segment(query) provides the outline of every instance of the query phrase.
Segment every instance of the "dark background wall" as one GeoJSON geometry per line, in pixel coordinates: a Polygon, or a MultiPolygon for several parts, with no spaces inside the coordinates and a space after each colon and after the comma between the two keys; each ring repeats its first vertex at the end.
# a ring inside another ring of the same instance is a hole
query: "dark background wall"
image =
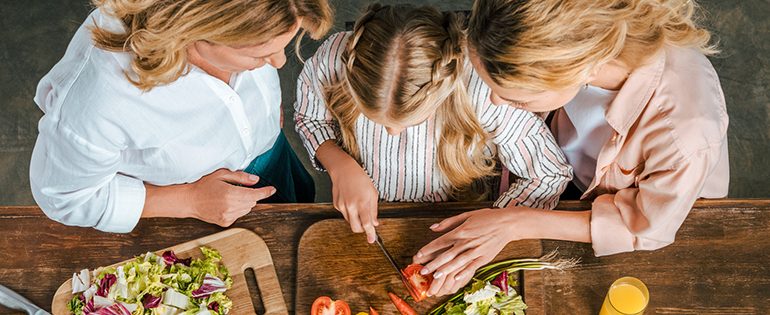
{"type": "MultiPolygon", "coordinates": [[[[32,100],[38,80],[61,58],[72,35],[92,8],[87,0],[3,0],[0,4],[0,205],[34,205],[29,186],[29,161],[37,134],[37,123],[42,114],[32,100]]],[[[711,59],[720,77],[727,101],[730,118],[729,136],[731,173],[730,198],[770,198],[770,17],[770,0],[701,0],[700,3],[708,13],[707,25],[719,40],[723,53],[711,59]]],[[[295,58],[289,58],[289,62],[280,72],[284,97],[285,129],[290,141],[310,169],[306,154],[293,130],[292,117],[295,81],[302,65],[295,58]]],[[[345,23],[353,20],[370,1],[332,0],[337,10],[335,31],[344,30],[345,23]]],[[[472,0],[406,1],[433,4],[444,10],[469,10],[472,0]]],[[[330,182],[325,174],[313,172],[318,188],[318,201],[330,201],[330,182]]],[[[319,43],[305,39],[302,50],[304,56],[311,56],[319,43]]],[[[380,1],[384,3],[396,3],[396,1],[380,1]]]]}

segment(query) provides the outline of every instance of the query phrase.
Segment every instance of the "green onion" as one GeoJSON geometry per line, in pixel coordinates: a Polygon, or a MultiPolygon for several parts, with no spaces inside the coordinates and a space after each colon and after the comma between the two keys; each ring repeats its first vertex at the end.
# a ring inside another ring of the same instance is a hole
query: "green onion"
{"type": "Polygon", "coordinates": [[[557,254],[556,250],[552,252],[539,258],[529,258],[511,259],[498,262],[487,265],[478,269],[474,275],[472,281],[456,294],[443,303],[432,310],[428,315],[440,315],[446,313],[446,306],[450,304],[455,304],[462,299],[470,287],[476,282],[480,281],[487,282],[492,280],[504,271],[508,271],[509,275],[522,270],[542,270],[546,269],[559,270],[563,270],[574,267],[579,261],[576,259],[563,260],[565,259],[556,259],[557,254]]]}

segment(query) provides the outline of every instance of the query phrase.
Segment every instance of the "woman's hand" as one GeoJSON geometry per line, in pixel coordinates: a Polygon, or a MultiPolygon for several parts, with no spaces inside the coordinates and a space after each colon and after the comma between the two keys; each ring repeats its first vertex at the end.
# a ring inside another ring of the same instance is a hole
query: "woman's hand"
{"type": "Polygon", "coordinates": [[[354,233],[366,233],[368,243],[372,243],[376,240],[375,227],[379,225],[377,218],[378,212],[378,192],[374,186],[373,182],[363,169],[358,164],[355,163],[342,166],[331,173],[333,202],[334,207],[343,214],[344,218],[349,222],[351,229],[354,233]]]}
{"type": "Polygon", "coordinates": [[[192,183],[167,186],[157,186],[145,183],[146,195],[142,217],[159,217],[194,218],[225,227],[231,225],[234,221],[250,212],[259,200],[266,199],[275,193],[276,189],[270,186],[259,188],[248,188],[260,181],[257,176],[240,171],[234,172],[224,169],[220,169],[192,183]]]}
{"type": "Polygon", "coordinates": [[[368,243],[372,243],[376,240],[375,227],[379,225],[377,218],[377,212],[379,194],[369,176],[358,163],[348,154],[331,141],[326,141],[317,150],[316,157],[328,171],[332,181],[333,206],[339,211],[349,223],[354,233],[366,233],[368,243]]]}
{"type": "Polygon", "coordinates": [[[467,212],[444,220],[430,227],[434,232],[448,232],[421,248],[413,258],[414,263],[425,264],[420,274],[428,274],[433,273],[434,280],[428,292],[430,296],[451,294],[463,287],[471,278],[477,269],[488,263],[511,241],[519,239],[516,226],[518,210],[514,208],[504,209],[485,209],[467,212]]]}
{"type": "Polygon", "coordinates": [[[239,218],[249,213],[258,201],[268,198],[276,192],[275,188],[270,186],[258,188],[249,188],[259,181],[258,176],[240,171],[234,172],[224,169],[220,169],[191,184],[191,193],[190,197],[193,203],[193,217],[203,221],[219,225],[225,227],[230,225],[239,218]]]}

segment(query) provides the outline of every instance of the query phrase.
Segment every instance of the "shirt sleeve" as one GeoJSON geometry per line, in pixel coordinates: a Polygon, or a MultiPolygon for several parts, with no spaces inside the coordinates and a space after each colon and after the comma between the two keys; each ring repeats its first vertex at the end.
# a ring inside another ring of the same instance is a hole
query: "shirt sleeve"
{"type": "Polygon", "coordinates": [[[494,203],[494,207],[521,206],[548,209],[553,209],[558,203],[560,196],[572,178],[572,168],[567,162],[561,150],[543,120],[536,114],[505,105],[498,106],[491,103],[490,96],[491,91],[474,69],[470,71],[468,90],[482,126],[490,136],[492,143],[496,147],[498,160],[512,173],[517,177],[494,203]]]}
{"type": "Polygon", "coordinates": [[[339,127],[331,113],[327,108],[323,90],[324,86],[336,81],[343,68],[341,60],[341,55],[347,41],[347,33],[338,33],[331,36],[322,44],[313,57],[306,61],[297,82],[296,99],[294,106],[295,112],[294,117],[296,129],[310,157],[311,162],[316,169],[323,171],[323,167],[316,157],[317,150],[326,140],[336,140],[339,133],[339,127]]]}
{"type": "Polygon", "coordinates": [[[566,160],[552,135],[542,120],[534,115],[525,115],[507,122],[501,126],[503,131],[497,143],[499,161],[512,173],[517,177],[511,184],[508,190],[502,194],[494,204],[495,207],[505,207],[514,205],[546,209],[552,209],[556,207],[560,196],[572,178],[572,169],[566,160]],[[521,132],[514,130],[517,125],[526,129],[521,132]],[[516,134],[522,135],[518,137],[511,136],[516,134]]]}
{"type": "Polygon", "coordinates": [[[613,194],[599,195],[592,204],[592,213],[590,225],[593,248],[596,256],[601,256],[637,250],[655,250],[673,243],[676,233],[684,221],[703,187],[710,172],[718,163],[714,160],[720,155],[704,150],[676,166],[651,172],[639,181],[638,187],[622,189],[613,194]]]}
{"type": "Polygon", "coordinates": [[[109,149],[98,146],[45,116],[40,125],[40,132],[33,151],[30,168],[30,182],[34,199],[49,218],[67,225],[91,227],[107,232],[127,233],[131,231],[139,221],[143,210],[146,191],[142,180],[119,174],[118,167],[121,158],[119,149],[109,149]]]}

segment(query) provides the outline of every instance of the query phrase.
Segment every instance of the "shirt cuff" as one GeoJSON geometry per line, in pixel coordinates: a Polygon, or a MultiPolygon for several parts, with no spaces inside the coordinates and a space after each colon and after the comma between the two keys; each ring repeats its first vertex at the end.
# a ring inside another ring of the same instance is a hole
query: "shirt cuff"
{"type": "Polygon", "coordinates": [[[119,174],[113,179],[110,195],[115,197],[112,201],[95,228],[104,232],[123,233],[131,232],[137,224],[142,214],[146,195],[146,190],[143,181],[138,179],[119,174]]]}
{"type": "Polygon", "coordinates": [[[636,237],[631,233],[621,217],[619,209],[614,205],[614,194],[604,194],[596,198],[592,205],[592,211],[590,225],[590,230],[592,241],[592,246],[597,257],[625,252],[635,251],[634,245],[636,237]]]}

